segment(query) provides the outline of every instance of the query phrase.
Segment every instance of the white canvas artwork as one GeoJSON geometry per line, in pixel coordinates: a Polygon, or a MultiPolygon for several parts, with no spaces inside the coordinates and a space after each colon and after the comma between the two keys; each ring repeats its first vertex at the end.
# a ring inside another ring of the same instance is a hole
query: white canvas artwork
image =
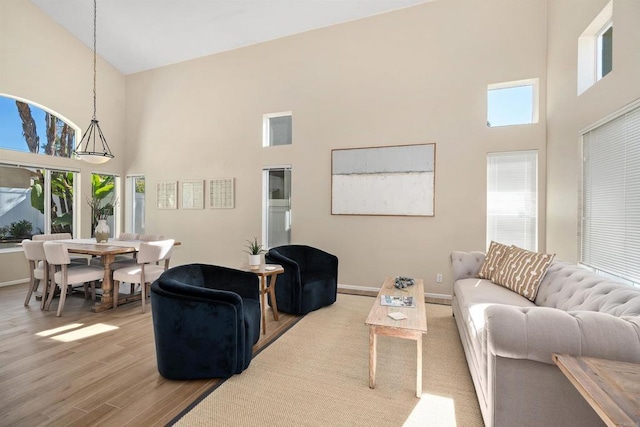
{"type": "Polygon", "coordinates": [[[345,215],[388,215],[411,216],[434,216],[435,160],[435,144],[421,144],[400,146],[351,149],[337,149],[332,151],[332,214],[345,215]]]}

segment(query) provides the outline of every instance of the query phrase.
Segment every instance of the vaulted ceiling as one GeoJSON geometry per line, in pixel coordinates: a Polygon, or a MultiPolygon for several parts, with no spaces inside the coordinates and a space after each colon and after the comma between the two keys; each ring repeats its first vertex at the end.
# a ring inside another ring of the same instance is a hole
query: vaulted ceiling
{"type": "MultiPolygon", "coordinates": [[[[426,2],[432,0],[97,0],[97,53],[124,74],[130,74],[204,56],[366,17],[426,2]]],[[[89,47],[93,46],[93,2],[89,0],[29,0],[89,47]]]]}

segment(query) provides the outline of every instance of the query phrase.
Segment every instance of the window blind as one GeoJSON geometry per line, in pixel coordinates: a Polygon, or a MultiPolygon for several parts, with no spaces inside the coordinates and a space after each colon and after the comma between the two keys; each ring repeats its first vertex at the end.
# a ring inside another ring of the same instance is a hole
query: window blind
{"type": "Polygon", "coordinates": [[[516,151],[512,152],[487,153],[487,247],[492,240],[505,244],[516,246],[533,251],[537,251],[537,151],[516,151]]]}
{"type": "Polygon", "coordinates": [[[582,212],[581,229],[581,263],[602,271],[640,284],[640,106],[613,119],[583,134],[582,212]]]}

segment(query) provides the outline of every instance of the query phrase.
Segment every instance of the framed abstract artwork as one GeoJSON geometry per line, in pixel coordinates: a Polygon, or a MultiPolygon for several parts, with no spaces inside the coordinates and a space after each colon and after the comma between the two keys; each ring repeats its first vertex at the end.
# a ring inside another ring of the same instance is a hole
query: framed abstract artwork
{"type": "Polygon", "coordinates": [[[331,213],[335,215],[378,215],[401,216],[435,216],[435,143],[427,144],[405,145],[332,150],[332,182],[331,213]]]}

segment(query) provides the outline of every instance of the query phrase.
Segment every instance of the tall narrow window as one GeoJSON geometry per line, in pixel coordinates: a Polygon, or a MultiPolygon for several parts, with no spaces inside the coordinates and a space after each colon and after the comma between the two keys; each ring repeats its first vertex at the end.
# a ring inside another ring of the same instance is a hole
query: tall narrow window
{"type": "Polygon", "coordinates": [[[129,176],[127,179],[126,200],[127,212],[125,224],[125,229],[134,233],[141,234],[145,234],[145,176],[129,176]]]}
{"type": "Polygon", "coordinates": [[[290,244],[291,240],[291,167],[279,167],[277,168],[267,168],[263,170],[263,242],[267,248],[290,244]]]}
{"type": "Polygon", "coordinates": [[[45,200],[50,200],[50,209],[44,213],[48,218],[50,223],[50,227],[46,227],[53,233],[60,233],[64,232],[73,234],[74,226],[74,213],[76,173],[69,171],[46,171],[50,182],[46,185],[45,200]]]}
{"type": "Polygon", "coordinates": [[[118,234],[118,217],[116,207],[118,205],[117,190],[118,177],[113,175],[92,174],[92,198],[91,202],[92,212],[92,224],[91,231],[95,229],[99,219],[105,219],[110,229],[110,237],[116,237],[118,234]]]}
{"type": "Polygon", "coordinates": [[[533,251],[537,251],[537,151],[518,151],[510,152],[489,153],[487,157],[487,247],[492,240],[505,244],[513,245],[533,251]]]}
{"type": "Polygon", "coordinates": [[[640,172],[640,103],[636,102],[634,106],[619,114],[615,118],[584,133],[582,140],[583,148],[581,243],[580,262],[600,271],[626,279],[640,285],[640,172]]]}
{"type": "Polygon", "coordinates": [[[278,113],[265,114],[263,118],[263,146],[265,147],[269,146],[288,145],[292,144],[292,112],[282,112],[278,113]]]}
{"type": "Polygon", "coordinates": [[[36,167],[28,167],[16,165],[0,164],[0,248],[15,248],[15,243],[25,238],[29,238],[34,234],[67,232],[74,235],[76,220],[76,177],[77,173],[73,171],[50,170],[36,167]]]}

